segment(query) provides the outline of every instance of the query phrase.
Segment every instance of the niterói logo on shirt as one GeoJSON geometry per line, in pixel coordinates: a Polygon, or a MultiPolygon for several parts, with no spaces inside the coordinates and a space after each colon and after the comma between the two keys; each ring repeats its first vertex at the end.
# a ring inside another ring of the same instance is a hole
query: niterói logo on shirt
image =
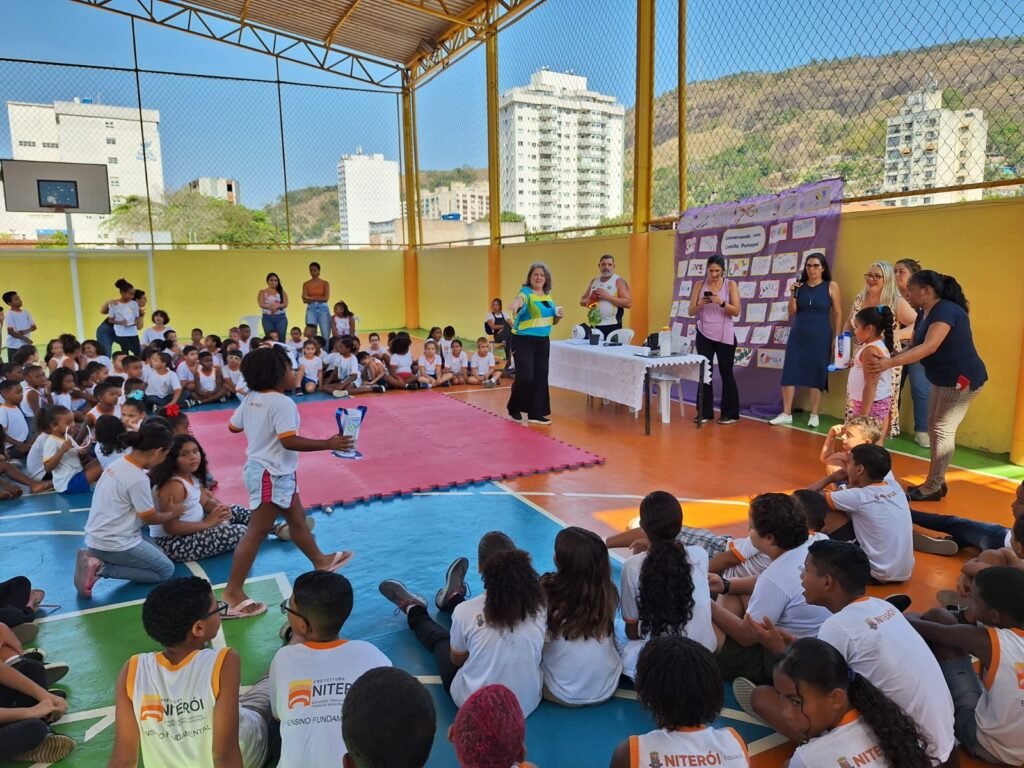
{"type": "MultiPolygon", "coordinates": [[[[206,702],[200,698],[168,698],[153,694],[142,695],[139,716],[140,727],[145,721],[152,721],[151,725],[157,725],[161,731],[172,731],[177,734],[176,739],[198,736],[211,728],[209,713],[206,709],[206,702]]],[[[144,735],[152,735],[158,732],[144,729],[144,735]]]]}
{"type": "Polygon", "coordinates": [[[665,754],[654,751],[650,752],[647,768],[694,768],[701,766],[711,767],[728,765],[730,761],[735,761],[746,758],[742,752],[730,753],[710,750],[699,754],[678,753],[674,754],[665,754]]]}
{"type": "Polygon", "coordinates": [[[289,711],[298,707],[303,707],[315,709],[319,707],[332,707],[337,708],[343,701],[353,683],[343,677],[332,676],[323,678],[295,680],[289,683],[287,704],[289,711]]]}
{"type": "Polygon", "coordinates": [[[292,681],[288,687],[288,698],[287,702],[288,709],[292,709],[298,706],[308,707],[312,705],[313,693],[313,681],[309,679],[292,681]]]}
{"type": "Polygon", "coordinates": [[[883,758],[884,754],[879,746],[874,746],[853,756],[852,760],[846,757],[840,757],[837,761],[838,768],[852,768],[870,765],[883,758]]]}
{"type": "Polygon", "coordinates": [[[1024,691],[1024,663],[1014,663],[1014,668],[1016,675],[1018,687],[1024,691]]]}
{"type": "Polygon", "coordinates": [[[141,700],[140,713],[139,718],[140,722],[148,720],[154,720],[159,723],[163,721],[164,717],[164,711],[162,698],[157,695],[144,695],[141,700]]]}

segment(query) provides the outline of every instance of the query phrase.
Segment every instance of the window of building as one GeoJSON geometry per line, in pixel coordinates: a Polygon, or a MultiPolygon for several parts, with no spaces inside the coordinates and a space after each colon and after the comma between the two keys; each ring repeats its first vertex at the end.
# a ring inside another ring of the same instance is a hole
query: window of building
{"type": "Polygon", "coordinates": [[[112,121],[105,121],[104,126],[108,129],[113,129],[114,127],[114,122],[112,121]]]}
{"type": "Polygon", "coordinates": [[[116,138],[117,137],[106,137],[106,144],[109,145],[114,145],[117,143],[116,138]]]}
{"type": "Polygon", "coordinates": [[[23,140],[19,140],[18,145],[22,147],[34,147],[37,145],[35,141],[23,140]]]}
{"type": "Polygon", "coordinates": [[[923,203],[925,204],[929,204],[932,202],[932,198],[933,197],[927,196],[923,198],[923,203]]]}
{"type": "Polygon", "coordinates": [[[108,157],[108,164],[118,164],[118,159],[119,158],[111,156],[113,157],[108,157]]]}
{"type": "Polygon", "coordinates": [[[119,178],[117,177],[110,177],[109,181],[110,185],[111,188],[115,188],[119,187],[119,178]]]}
{"type": "Polygon", "coordinates": [[[59,144],[55,142],[42,142],[42,146],[45,148],[55,149],[59,148],[59,144]]]}

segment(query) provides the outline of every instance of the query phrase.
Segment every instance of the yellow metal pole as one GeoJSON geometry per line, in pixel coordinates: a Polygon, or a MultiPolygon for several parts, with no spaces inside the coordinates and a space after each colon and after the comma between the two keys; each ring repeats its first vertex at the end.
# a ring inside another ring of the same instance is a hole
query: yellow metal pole
{"type": "Polygon", "coordinates": [[[488,299],[500,296],[501,201],[499,129],[498,124],[498,30],[493,21],[494,0],[488,0],[488,23],[486,37],[487,136],[488,144],[489,226],[488,269],[488,299]]]}
{"type": "Polygon", "coordinates": [[[416,212],[415,217],[418,233],[418,244],[422,246],[425,242],[423,233],[422,214],[421,192],[419,180],[418,135],[417,119],[416,90],[417,85],[414,81],[410,90],[411,110],[410,110],[412,129],[412,151],[414,179],[415,208],[416,212]]]}
{"type": "Polygon", "coordinates": [[[687,91],[687,0],[678,0],[678,154],[679,176],[679,212],[686,211],[688,194],[687,185],[687,129],[686,125],[687,91]]]}
{"type": "Polygon", "coordinates": [[[1022,335],[1020,363],[1019,364],[1015,413],[1011,438],[1010,457],[1011,462],[1018,465],[1024,465],[1024,335],[1022,335]]]}
{"type": "Polygon", "coordinates": [[[637,335],[644,336],[649,332],[649,237],[647,231],[651,215],[653,134],[655,19],[655,0],[637,0],[637,46],[634,165],[633,231],[630,237],[630,277],[632,297],[631,326],[637,335]]]}
{"type": "Polygon", "coordinates": [[[413,93],[414,85],[410,73],[406,72],[403,78],[402,103],[402,116],[404,171],[404,193],[406,205],[406,243],[403,262],[404,270],[405,322],[407,328],[414,329],[419,327],[419,296],[417,247],[419,242],[418,231],[419,210],[417,189],[418,185],[418,170],[416,166],[415,149],[416,141],[413,112],[413,93]]]}

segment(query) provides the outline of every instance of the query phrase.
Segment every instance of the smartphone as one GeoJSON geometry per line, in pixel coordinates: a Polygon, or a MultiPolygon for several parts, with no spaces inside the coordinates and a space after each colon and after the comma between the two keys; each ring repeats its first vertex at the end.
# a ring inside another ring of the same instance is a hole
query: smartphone
{"type": "Polygon", "coordinates": [[[706,299],[712,297],[712,292],[708,291],[704,291],[702,296],[706,299]]]}

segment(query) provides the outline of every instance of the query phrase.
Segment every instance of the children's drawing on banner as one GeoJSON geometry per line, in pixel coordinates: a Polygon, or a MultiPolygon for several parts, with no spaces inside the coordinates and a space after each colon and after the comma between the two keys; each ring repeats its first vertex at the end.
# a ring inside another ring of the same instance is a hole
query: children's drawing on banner
{"type": "Polygon", "coordinates": [[[789,192],[782,195],[779,199],[778,211],[777,215],[779,219],[788,219],[797,215],[799,203],[798,195],[794,192],[789,192]]]}
{"type": "Polygon", "coordinates": [[[758,276],[767,275],[770,271],[772,258],[769,254],[765,256],[759,256],[755,257],[751,260],[750,273],[751,276],[758,276]]]}
{"type": "Polygon", "coordinates": [[[784,368],[785,354],[785,349],[759,349],[757,352],[757,367],[769,369],[780,369],[784,368]]]}
{"type": "Polygon", "coordinates": [[[770,338],[771,326],[764,325],[762,326],[758,326],[753,328],[750,341],[751,345],[760,345],[767,344],[770,338]]]}
{"type": "Polygon", "coordinates": [[[773,343],[777,345],[786,345],[788,342],[790,331],[790,326],[778,326],[774,328],[773,337],[773,343]]]}
{"type": "Polygon", "coordinates": [[[761,280],[759,284],[758,298],[763,299],[777,298],[779,294],[780,281],[777,279],[761,280]]]}
{"type": "Polygon", "coordinates": [[[743,257],[730,258],[727,263],[730,277],[745,277],[749,274],[750,259],[743,257]]]}
{"type": "Polygon", "coordinates": [[[686,255],[691,255],[695,253],[696,247],[696,238],[694,237],[686,238],[684,251],[686,255]]]}
{"type": "Polygon", "coordinates": [[[816,220],[812,218],[806,219],[798,219],[793,222],[793,239],[802,239],[813,238],[816,233],[816,220]]]}
{"type": "Polygon", "coordinates": [[[737,344],[743,344],[747,342],[750,332],[750,326],[734,326],[735,339],[737,344]]]}
{"type": "Polygon", "coordinates": [[[679,286],[677,296],[680,298],[684,298],[689,299],[692,294],[693,283],[690,281],[682,281],[679,286]]]}
{"type": "Polygon", "coordinates": [[[676,278],[683,278],[687,276],[686,274],[689,262],[685,260],[677,262],[677,269],[676,278]]]}
{"type": "Polygon", "coordinates": [[[737,347],[735,351],[734,366],[744,368],[749,367],[751,361],[753,357],[753,349],[749,347],[737,347]]]}
{"type": "Polygon", "coordinates": [[[757,281],[738,282],[738,291],[741,299],[750,299],[755,297],[757,285],[757,281]]]}
{"type": "Polygon", "coordinates": [[[678,301],[674,301],[672,305],[671,310],[671,317],[676,317],[680,315],[680,311],[682,302],[678,301]]]}
{"type": "Polygon", "coordinates": [[[707,235],[700,237],[699,245],[699,252],[704,253],[715,253],[718,249],[718,235],[707,235]]]}
{"type": "Polygon", "coordinates": [[[689,261],[689,265],[687,271],[687,277],[702,277],[705,275],[706,267],[706,260],[702,259],[694,259],[689,261]]]}
{"type": "Polygon", "coordinates": [[[696,337],[697,329],[696,324],[692,324],[687,327],[686,332],[686,338],[693,342],[695,341],[696,337]]]}
{"type": "Polygon", "coordinates": [[[788,231],[788,222],[782,222],[771,226],[769,236],[769,243],[777,243],[787,239],[788,231]]]}
{"type": "Polygon", "coordinates": [[[801,213],[818,213],[828,209],[831,203],[830,188],[823,186],[803,191],[799,194],[800,206],[801,213]]]}
{"type": "Polygon", "coordinates": [[[788,310],[788,299],[787,301],[772,302],[768,320],[771,322],[784,322],[789,319],[788,310]]]}
{"type": "Polygon", "coordinates": [[[767,314],[767,304],[763,303],[751,303],[746,305],[746,317],[745,319],[747,323],[759,323],[765,321],[767,314]]]}
{"type": "Polygon", "coordinates": [[[797,277],[792,277],[787,279],[784,287],[783,296],[786,296],[787,298],[792,295],[792,289],[795,284],[800,279],[797,277]]]}
{"type": "Polygon", "coordinates": [[[797,271],[798,254],[794,252],[777,253],[774,257],[772,271],[774,273],[793,273],[797,271]]]}

